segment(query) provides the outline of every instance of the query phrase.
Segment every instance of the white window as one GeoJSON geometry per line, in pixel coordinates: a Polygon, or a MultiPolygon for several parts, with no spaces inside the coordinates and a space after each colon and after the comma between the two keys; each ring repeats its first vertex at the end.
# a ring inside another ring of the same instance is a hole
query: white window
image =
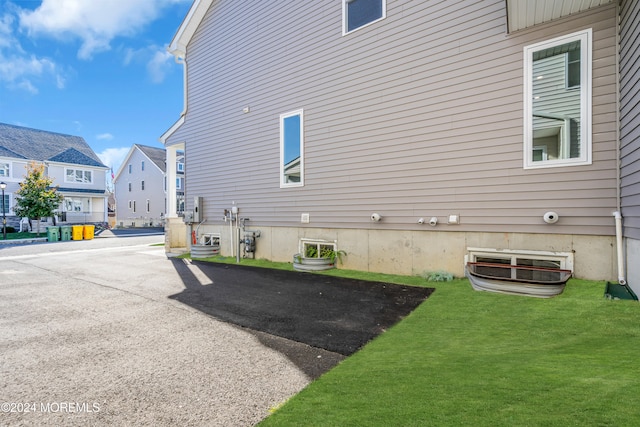
{"type": "Polygon", "coordinates": [[[0,200],[0,214],[4,213],[5,214],[9,214],[10,208],[10,195],[6,193],[4,195],[4,199],[0,200]]]}
{"type": "Polygon", "coordinates": [[[10,164],[8,163],[0,163],[0,177],[10,177],[10,164]]]}
{"type": "Polygon", "coordinates": [[[178,190],[182,189],[182,179],[180,178],[176,178],[176,189],[178,190]]]}
{"type": "Polygon", "coordinates": [[[141,190],[145,190],[145,182],[143,179],[141,182],[141,190]]]}
{"type": "Polygon", "coordinates": [[[141,171],[144,171],[145,169],[145,162],[143,161],[141,161],[141,171]]]}
{"type": "Polygon", "coordinates": [[[304,136],[303,110],[298,110],[280,115],[280,188],[302,186],[304,185],[304,155],[303,157],[304,136]]]}
{"type": "Polygon", "coordinates": [[[132,211],[134,214],[136,211],[136,202],[137,201],[133,200],[132,211]]]}
{"type": "Polygon", "coordinates": [[[343,35],[383,19],[386,17],[386,0],[342,0],[343,12],[343,35]]]}
{"type": "Polygon", "coordinates": [[[591,148],[592,30],[587,30],[524,47],[524,169],[532,168],[591,164],[592,158],[591,148]]]}
{"type": "Polygon", "coordinates": [[[66,169],[65,178],[65,182],[73,183],[77,183],[92,184],[92,171],[88,170],[78,169],[66,169]]]}
{"type": "Polygon", "coordinates": [[[91,199],[83,197],[65,197],[64,202],[64,209],[66,212],[85,213],[91,213],[91,199]]]}
{"type": "Polygon", "coordinates": [[[129,182],[128,185],[128,191],[131,192],[132,190],[132,183],[129,182]]]}
{"type": "Polygon", "coordinates": [[[184,172],[184,163],[182,162],[178,162],[177,165],[177,171],[180,172],[184,172]]]}
{"type": "Polygon", "coordinates": [[[131,174],[132,172],[132,166],[130,163],[128,166],[128,173],[131,174]]]}
{"type": "Polygon", "coordinates": [[[149,213],[150,211],[150,200],[148,199],[146,199],[146,213],[149,213]]]}
{"type": "Polygon", "coordinates": [[[128,202],[128,208],[131,209],[132,209],[132,202],[130,199],[128,202]]]}

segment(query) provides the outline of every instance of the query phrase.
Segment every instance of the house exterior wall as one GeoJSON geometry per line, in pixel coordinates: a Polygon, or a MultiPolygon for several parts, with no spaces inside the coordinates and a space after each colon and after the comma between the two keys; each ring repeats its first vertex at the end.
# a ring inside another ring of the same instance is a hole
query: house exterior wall
{"type": "MultiPolygon", "coordinates": [[[[98,168],[86,165],[47,162],[46,173],[52,180],[52,185],[60,188],[58,192],[67,199],[72,198],[81,203],[81,211],[68,210],[64,200],[58,210],[57,220],[64,223],[70,223],[101,222],[106,221],[105,200],[106,177],[104,168],[98,168]],[[90,171],[93,180],[89,183],[69,182],[65,179],[65,173],[67,169],[90,171]]],[[[14,216],[13,208],[16,201],[14,193],[20,188],[19,184],[25,177],[30,160],[26,160],[11,158],[0,158],[0,163],[10,163],[10,176],[0,178],[0,180],[8,184],[5,192],[8,196],[10,207],[8,215],[14,216]]],[[[8,219],[8,225],[16,226],[19,222],[19,218],[8,219]]]]}
{"type": "MultiPolygon", "coordinates": [[[[581,277],[602,278],[611,273],[611,243],[615,232],[612,214],[617,205],[616,96],[616,6],[608,6],[507,35],[504,2],[387,1],[387,18],[343,37],[340,3],[327,0],[307,3],[300,9],[262,2],[214,2],[187,48],[187,113],[185,123],[168,138],[168,144],[185,142],[189,172],[186,183],[187,209],[193,209],[193,196],[203,196],[205,217],[213,229],[234,201],[253,228],[271,229],[275,240],[286,240],[288,249],[298,237],[339,234],[357,239],[375,235],[377,251],[370,250],[358,266],[377,270],[374,260],[439,242],[460,267],[470,236],[498,248],[510,241],[526,250],[531,244],[522,236],[541,235],[536,245],[552,249],[576,239],[606,240],[599,248],[602,267],[596,272],[585,272],[581,277]],[[523,47],[586,28],[593,28],[593,161],[592,165],[524,170],[523,165],[523,47]],[[279,188],[279,114],[300,109],[304,110],[304,187],[279,188]],[[541,219],[546,211],[557,211],[561,219],[551,226],[541,219]],[[418,217],[438,217],[437,227],[418,223],[418,217]],[[449,215],[459,215],[459,224],[447,225],[449,215]],[[369,220],[373,211],[383,216],[379,223],[369,220]],[[301,223],[301,214],[309,214],[309,223],[301,223]]],[[[402,272],[436,267],[431,260],[402,272]]],[[[339,241],[339,248],[356,244],[339,241]]]]}
{"type": "Polygon", "coordinates": [[[124,163],[114,185],[116,202],[116,226],[157,226],[163,223],[166,207],[164,185],[164,173],[136,146],[124,163]],[[147,199],[149,203],[149,209],[147,212],[147,199]],[[144,170],[142,170],[142,162],[144,162],[144,170]],[[131,173],[129,173],[129,165],[131,165],[131,173]],[[132,186],[129,192],[129,182],[132,186]],[[144,189],[141,188],[144,180],[144,189]]]}
{"type": "Polygon", "coordinates": [[[624,235],[627,240],[627,247],[628,283],[640,295],[640,266],[632,260],[637,260],[640,253],[640,77],[638,70],[640,59],[640,3],[636,1],[623,0],[620,5],[620,147],[621,168],[620,172],[621,188],[621,212],[624,219],[624,235]]]}

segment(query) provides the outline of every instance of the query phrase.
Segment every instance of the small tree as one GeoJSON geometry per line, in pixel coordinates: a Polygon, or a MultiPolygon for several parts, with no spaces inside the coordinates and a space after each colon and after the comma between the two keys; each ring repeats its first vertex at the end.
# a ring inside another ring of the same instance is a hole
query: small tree
{"type": "MultiPolygon", "coordinates": [[[[39,219],[43,217],[50,217],[58,207],[63,200],[63,196],[57,193],[58,187],[51,187],[53,180],[44,174],[44,165],[31,162],[27,167],[27,173],[20,185],[20,189],[16,191],[16,205],[14,208],[15,214],[20,217],[26,217],[30,219],[39,219]]],[[[39,220],[36,231],[39,237],[39,220]]]]}

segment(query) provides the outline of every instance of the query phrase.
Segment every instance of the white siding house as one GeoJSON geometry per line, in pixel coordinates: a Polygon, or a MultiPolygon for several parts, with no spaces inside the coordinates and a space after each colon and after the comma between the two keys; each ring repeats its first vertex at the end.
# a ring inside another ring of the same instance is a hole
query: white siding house
{"type": "Polygon", "coordinates": [[[122,227],[163,226],[166,209],[165,164],[166,153],[164,149],[134,143],[114,177],[114,188],[116,203],[116,226],[122,227]]]}
{"type": "Polygon", "coordinates": [[[45,172],[53,181],[53,185],[58,187],[58,192],[64,196],[63,202],[50,222],[65,224],[101,223],[107,221],[106,167],[83,138],[40,130],[0,123],[0,180],[8,185],[5,191],[5,207],[8,226],[19,227],[20,218],[14,216],[13,208],[15,203],[14,194],[25,174],[27,166],[31,161],[45,165],[45,172]]]}

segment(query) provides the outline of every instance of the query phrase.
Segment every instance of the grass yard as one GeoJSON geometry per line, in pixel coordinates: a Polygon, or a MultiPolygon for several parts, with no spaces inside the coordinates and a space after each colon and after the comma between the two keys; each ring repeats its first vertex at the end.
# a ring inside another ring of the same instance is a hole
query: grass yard
{"type": "MultiPolygon", "coordinates": [[[[46,228],[42,230],[41,230],[38,237],[37,233],[33,232],[34,233],[28,232],[17,232],[7,233],[6,236],[7,240],[26,239],[34,238],[39,237],[47,237],[47,233],[46,228]]],[[[2,239],[2,229],[0,226],[0,239],[2,239]]]]}
{"type": "Polygon", "coordinates": [[[640,426],[640,306],[637,302],[608,300],[603,297],[604,283],[571,279],[562,295],[548,300],[473,291],[466,280],[429,284],[419,278],[363,273],[334,270],[330,274],[353,276],[360,278],[435,287],[435,293],[408,317],[323,376],[277,409],[260,426],[608,426],[640,426]]]}

